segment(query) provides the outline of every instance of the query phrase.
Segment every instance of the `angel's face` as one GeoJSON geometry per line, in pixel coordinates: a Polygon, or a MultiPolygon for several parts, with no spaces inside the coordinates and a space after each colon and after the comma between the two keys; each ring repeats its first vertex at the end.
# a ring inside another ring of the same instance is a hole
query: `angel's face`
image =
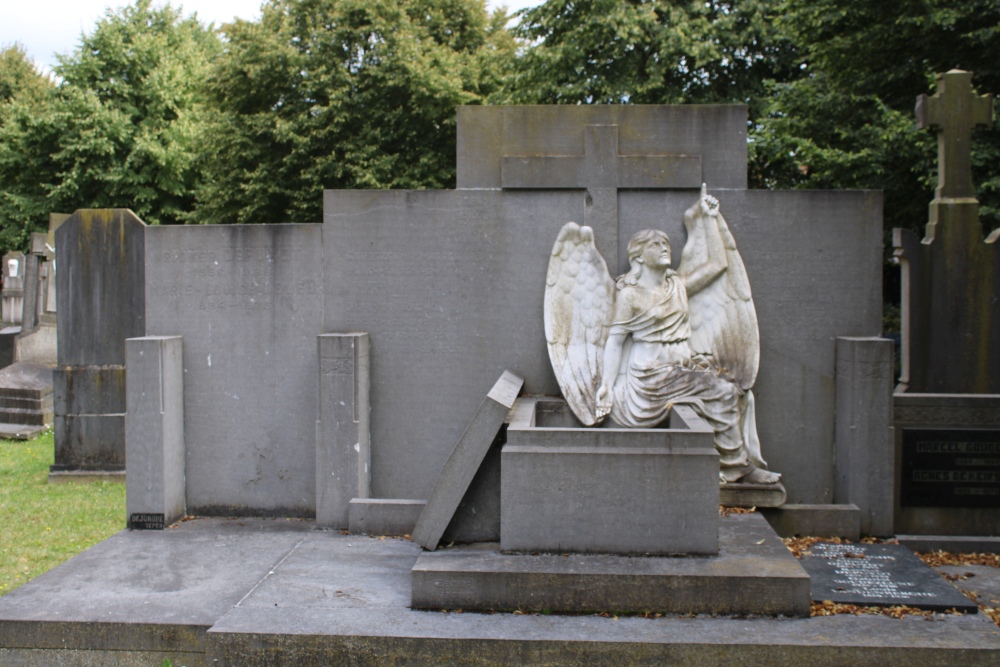
{"type": "Polygon", "coordinates": [[[645,264],[652,267],[669,267],[672,261],[670,244],[665,238],[655,238],[647,243],[643,251],[642,257],[645,264]]]}

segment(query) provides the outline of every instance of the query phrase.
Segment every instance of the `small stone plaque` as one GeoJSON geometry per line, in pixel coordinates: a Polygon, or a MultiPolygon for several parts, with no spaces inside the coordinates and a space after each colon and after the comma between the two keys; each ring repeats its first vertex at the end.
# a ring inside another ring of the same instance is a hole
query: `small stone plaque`
{"type": "Polygon", "coordinates": [[[811,593],[813,601],[827,601],[864,606],[886,606],[905,605],[925,610],[940,611],[954,609],[971,613],[977,613],[977,606],[903,545],[852,545],[817,543],[810,548],[811,554],[802,557],[801,564],[811,577],[811,593]]]}
{"type": "Polygon", "coordinates": [[[983,429],[903,429],[902,470],[900,501],[903,507],[947,507],[1000,508],[1000,431],[983,429]]]}
{"type": "Polygon", "coordinates": [[[132,513],[129,518],[129,528],[137,530],[165,530],[165,519],[164,514],[146,513],[132,513]]]}

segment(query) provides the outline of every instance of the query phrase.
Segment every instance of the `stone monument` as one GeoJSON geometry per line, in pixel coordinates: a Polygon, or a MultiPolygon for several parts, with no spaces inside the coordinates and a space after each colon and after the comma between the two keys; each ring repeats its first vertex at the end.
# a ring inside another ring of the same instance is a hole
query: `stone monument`
{"type": "Polygon", "coordinates": [[[953,70],[937,76],[937,92],[934,96],[920,95],[916,107],[917,125],[938,135],[938,182],[923,240],[907,230],[894,229],[895,254],[902,269],[902,369],[894,400],[897,450],[900,459],[896,513],[896,532],[926,534],[994,534],[1000,513],[1000,305],[1000,229],[983,239],[971,171],[971,139],[973,130],[993,122],[992,98],[973,93],[971,72],[953,70]]]}

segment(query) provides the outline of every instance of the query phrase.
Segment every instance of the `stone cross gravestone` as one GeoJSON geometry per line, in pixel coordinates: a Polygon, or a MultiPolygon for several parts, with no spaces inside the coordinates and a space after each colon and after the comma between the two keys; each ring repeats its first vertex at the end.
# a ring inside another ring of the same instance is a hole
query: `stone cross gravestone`
{"type": "Polygon", "coordinates": [[[1000,242],[1000,229],[983,239],[971,169],[971,142],[973,129],[992,123],[992,97],[976,95],[972,88],[972,73],[954,70],[937,76],[938,90],[934,96],[920,95],[916,107],[917,125],[938,135],[938,182],[923,240],[908,230],[894,229],[893,242],[902,271],[902,368],[894,399],[897,450],[902,463],[897,478],[896,531],[923,534],[992,534],[1000,517],[1000,242]]]}
{"type": "Polygon", "coordinates": [[[1000,394],[1000,283],[1000,246],[997,231],[983,241],[971,173],[971,137],[973,129],[992,123],[992,98],[973,94],[972,73],[954,70],[938,76],[938,92],[932,97],[921,95],[917,104],[917,126],[934,131],[938,137],[938,183],[923,240],[907,230],[894,230],[894,246],[903,271],[902,369],[899,390],[913,393],[1000,394]]]}

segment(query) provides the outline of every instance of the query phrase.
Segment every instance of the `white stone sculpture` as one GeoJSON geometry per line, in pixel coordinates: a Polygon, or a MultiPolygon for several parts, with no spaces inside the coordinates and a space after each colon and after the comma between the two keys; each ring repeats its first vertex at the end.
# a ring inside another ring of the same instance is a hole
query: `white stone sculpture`
{"type": "Polygon", "coordinates": [[[666,233],[649,229],[636,234],[628,245],[629,271],[614,281],[594,244],[592,228],[567,222],[558,235],[550,258],[545,296],[545,328],[552,365],[567,403],[584,426],[598,425],[609,415],[621,427],[654,428],[666,420],[673,405],[688,404],[712,426],[720,459],[720,477],[724,483],[740,482],[762,484],[776,484],[781,475],[765,470],[755,424],[753,387],[759,363],[759,333],[749,283],[734,241],[715,198],[707,194],[704,184],[699,201],[685,213],[684,222],[688,235],[679,269],[671,269],[671,248],[666,233]]]}

